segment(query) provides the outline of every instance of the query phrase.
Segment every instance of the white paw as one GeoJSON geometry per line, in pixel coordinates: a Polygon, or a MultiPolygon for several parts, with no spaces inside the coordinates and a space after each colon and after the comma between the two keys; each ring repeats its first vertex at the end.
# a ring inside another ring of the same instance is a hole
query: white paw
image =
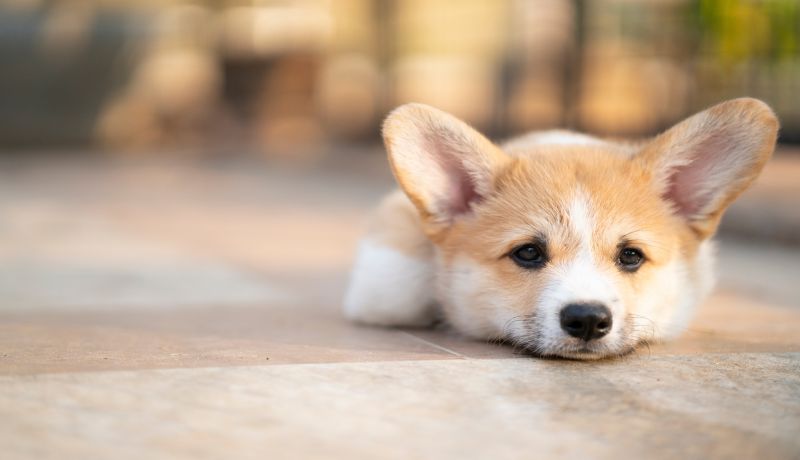
{"type": "Polygon", "coordinates": [[[434,280],[434,268],[430,261],[413,258],[387,246],[378,244],[365,238],[359,245],[355,263],[344,301],[344,311],[346,316],[353,321],[377,325],[392,326],[420,326],[429,325],[435,320],[435,310],[433,298],[434,280]]]}

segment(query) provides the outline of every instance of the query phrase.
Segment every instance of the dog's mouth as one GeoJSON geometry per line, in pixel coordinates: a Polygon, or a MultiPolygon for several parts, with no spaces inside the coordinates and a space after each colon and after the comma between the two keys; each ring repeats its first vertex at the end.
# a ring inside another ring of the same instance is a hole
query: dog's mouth
{"type": "Polygon", "coordinates": [[[549,346],[539,346],[532,344],[526,347],[525,351],[535,356],[545,358],[557,358],[577,360],[597,360],[622,356],[630,353],[636,349],[635,345],[617,345],[600,342],[585,342],[577,344],[564,341],[566,343],[549,344],[549,346]]]}
{"type": "Polygon", "coordinates": [[[552,356],[569,359],[582,360],[595,360],[618,357],[631,353],[636,347],[632,345],[622,346],[610,346],[600,343],[596,344],[592,343],[586,343],[579,346],[571,346],[561,347],[552,353],[552,356]]]}
{"type": "Polygon", "coordinates": [[[528,332],[525,340],[515,342],[521,345],[525,352],[538,357],[547,358],[557,358],[577,360],[598,360],[623,356],[635,351],[638,345],[648,341],[629,332],[632,330],[632,323],[629,317],[622,329],[610,336],[594,340],[585,340],[567,336],[549,337],[541,329],[534,327],[528,332]]]}

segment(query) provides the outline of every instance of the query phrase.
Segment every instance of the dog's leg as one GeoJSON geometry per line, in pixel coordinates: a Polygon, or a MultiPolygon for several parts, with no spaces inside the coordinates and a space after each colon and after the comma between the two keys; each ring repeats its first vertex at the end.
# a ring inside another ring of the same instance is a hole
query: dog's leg
{"type": "Polygon", "coordinates": [[[418,214],[409,200],[399,190],[387,197],[379,207],[366,235],[360,242],[349,286],[344,299],[345,314],[352,320],[364,323],[389,326],[422,326],[431,324],[436,319],[436,309],[434,299],[434,278],[435,274],[433,246],[422,230],[418,214]]]}

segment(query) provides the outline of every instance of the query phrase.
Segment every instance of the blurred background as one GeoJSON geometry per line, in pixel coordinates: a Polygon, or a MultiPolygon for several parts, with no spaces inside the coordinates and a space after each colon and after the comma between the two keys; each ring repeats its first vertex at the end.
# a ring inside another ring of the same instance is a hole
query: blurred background
{"type": "MultiPolygon", "coordinates": [[[[161,299],[166,304],[218,299],[250,289],[228,286],[228,273],[253,270],[280,285],[294,278],[301,287],[289,295],[301,299],[312,279],[327,307],[336,310],[365,216],[394,184],[380,143],[380,123],[390,109],[408,101],[425,102],[451,112],[497,139],[533,129],[567,127],[605,136],[651,136],[695,111],[732,97],[753,96],[767,101],[782,119],[781,145],[756,186],[735,203],[723,220],[722,236],[744,241],[729,257],[740,257],[723,278],[736,287],[755,279],[775,279],[752,254],[766,252],[765,245],[800,245],[800,119],[800,2],[787,0],[209,0],[0,0],[0,297],[13,306],[68,303],[113,305],[121,299],[161,299]],[[193,274],[200,258],[215,268],[193,274]],[[163,249],[181,263],[155,257],[163,249]]],[[[799,258],[788,265],[783,276],[800,276],[799,258]]],[[[786,298],[798,298],[793,283],[784,283],[786,298]]],[[[251,292],[262,292],[261,280],[251,292]]]]}
{"type": "Polygon", "coordinates": [[[377,144],[380,121],[391,108],[408,101],[425,102],[451,112],[498,138],[529,129],[567,127],[604,135],[652,135],[690,113],[725,99],[746,95],[761,98],[774,107],[782,121],[782,142],[800,141],[800,3],[793,0],[415,0],[204,0],[1,0],[0,11],[0,151],[10,153],[53,148],[148,154],[171,152],[231,154],[249,152],[293,158],[323,155],[339,146],[377,144]]]}

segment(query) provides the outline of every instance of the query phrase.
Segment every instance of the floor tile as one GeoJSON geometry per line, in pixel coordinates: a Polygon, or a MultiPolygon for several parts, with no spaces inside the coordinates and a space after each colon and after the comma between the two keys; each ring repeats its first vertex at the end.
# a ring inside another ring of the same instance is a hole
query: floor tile
{"type": "Polygon", "coordinates": [[[796,458],[800,451],[800,354],[739,354],[700,356],[657,356],[590,363],[525,359],[424,361],[188,369],[0,377],[0,416],[5,422],[0,438],[7,458],[305,458],[561,458],[630,458],[796,458]]]}
{"type": "Polygon", "coordinates": [[[244,307],[227,306],[173,310],[142,309],[134,311],[94,311],[0,316],[0,374],[33,374],[37,373],[181,367],[230,366],[249,364],[319,363],[440,359],[460,359],[459,355],[395,329],[360,327],[345,321],[337,309],[309,306],[300,308],[296,305],[282,306],[273,304],[244,307]]]}

